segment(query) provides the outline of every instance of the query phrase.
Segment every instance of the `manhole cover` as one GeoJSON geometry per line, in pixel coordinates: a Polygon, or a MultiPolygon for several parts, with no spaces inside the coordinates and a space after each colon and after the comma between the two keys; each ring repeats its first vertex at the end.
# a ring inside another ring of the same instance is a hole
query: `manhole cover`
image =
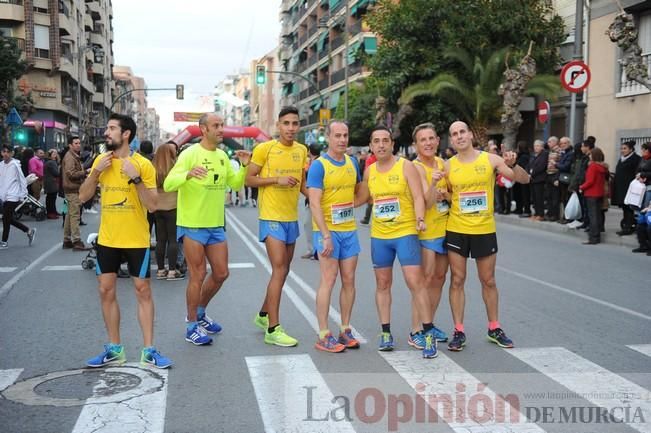
{"type": "Polygon", "coordinates": [[[99,370],[97,371],[84,371],[80,374],[71,375],[53,378],[40,383],[34,388],[34,392],[38,395],[45,397],[60,399],[67,399],[71,398],[84,400],[94,396],[109,396],[130,390],[137,387],[142,382],[140,378],[132,374],[119,371],[109,371],[99,370]]]}

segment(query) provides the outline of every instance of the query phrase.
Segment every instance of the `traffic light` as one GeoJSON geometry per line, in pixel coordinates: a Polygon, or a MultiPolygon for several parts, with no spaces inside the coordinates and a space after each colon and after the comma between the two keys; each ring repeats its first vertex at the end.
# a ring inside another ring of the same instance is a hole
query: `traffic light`
{"type": "Polygon", "coordinates": [[[183,100],[184,98],[184,85],[182,84],[177,84],[176,87],[176,99],[179,100],[183,100]]]}
{"type": "Polygon", "coordinates": [[[260,64],[256,66],[256,84],[260,85],[264,85],[266,82],[266,66],[261,64],[260,64]]]}
{"type": "Polygon", "coordinates": [[[21,128],[14,130],[13,133],[14,142],[19,145],[25,145],[27,142],[27,134],[25,130],[21,128]]]}
{"type": "Polygon", "coordinates": [[[317,138],[318,144],[322,146],[323,147],[325,147],[326,140],[325,133],[325,129],[322,127],[321,126],[318,130],[318,136],[317,138]]]}

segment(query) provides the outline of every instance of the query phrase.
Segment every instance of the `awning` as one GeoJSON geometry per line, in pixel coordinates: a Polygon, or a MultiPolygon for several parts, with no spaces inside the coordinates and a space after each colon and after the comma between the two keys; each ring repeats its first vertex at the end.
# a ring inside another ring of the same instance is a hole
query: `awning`
{"type": "Polygon", "coordinates": [[[349,47],[347,56],[348,64],[352,64],[356,62],[357,58],[358,51],[360,47],[361,43],[361,41],[357,41],[352,43],[349,47]]]}
{"type": "Polygon", "coordinates": [[[350,15],[354,15],[357,13],[358,9],[366,8],[370,2],[370,0],[358,0],[350,9],[350,15]]]}
{"type": "Polygon", "coordinates": [[[321,108],[322,104],[322,100],[319,98],[317,98],[311,106],[314,112],[318,111],[321,108]]]}
{"type": "Polygon", "coordinates": [[[329,35],[329,33],[326,29],[326,31],[324,31],[320,34],[317,45],[318,51],[324,51],[325,47],[325,42],[329,35]]]}
{"type": "Polygon", "coordinates": [[[376,37],[370,36],[368,37],[364,37],[364,51],[368,54],[375,54],[377,51],[377,41],[376,37]]]}
{"type": "Polygon", "coordinates": [[[339,4],[341,0],[329,0],[329,7],[331,10],[339,4]]]}
{"type": "Polygon", "coordinates": [[[335,92],[330,95],[329,106],[332,110],[336,109],[340,98],[341,94],[340,92],[335,92]]]}
{"type": "Polygon", "coordinates": [[[285,96],[292,94],[293,92],[294,86],[294,82],[284,83],[282,90],[282,95],[285,96]]]}

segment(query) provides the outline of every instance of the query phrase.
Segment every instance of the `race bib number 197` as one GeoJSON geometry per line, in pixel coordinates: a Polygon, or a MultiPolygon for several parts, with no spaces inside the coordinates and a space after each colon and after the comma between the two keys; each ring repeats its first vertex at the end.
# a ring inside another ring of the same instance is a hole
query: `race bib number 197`
{"type": "Polygon", "coordinates": [[[331,215],[332,223],[336,225],[352,221],[354,220],[353,205],[352,201],[351,203],[335,204],[331,205],[331,215]]]}

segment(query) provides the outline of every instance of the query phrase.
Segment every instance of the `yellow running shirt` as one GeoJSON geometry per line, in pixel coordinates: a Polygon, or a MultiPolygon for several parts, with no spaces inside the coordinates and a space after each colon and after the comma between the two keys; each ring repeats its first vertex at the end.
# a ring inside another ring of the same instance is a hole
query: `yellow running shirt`
{"type": "MultiPolygon", "coordinates": [[[[436,239],[445,236],[449,205],[446,201],[434,203],[431,208],[427,209],[425,215],[426,231],[419,233],[419,239],[426,240],[436,239]]],[[[425,170],[428,189],[432,182],[432,175],[435,170],[417,159],[413,163],[420,166],[425,170]]],[[[444,177],[436,183],[437,189],[447,189],[447,183],[444,177]]],[[[442,159],[435,157],[435,162],[439,171],[444,171],[444,163],[442,159]]],[[[426,189],[423,193],[427,193],[426,189]]]]}
{"type": "Polygon", "coordinates": [[[265,220],[284,222],[298,221],[298,203],[303,177],[303,173],[307,160],[307,148],[302,144],[295,142],[290,146],[286,146],[276,140],[273,140],[259,144],[254,148],[251,162],[255,164],[261,168],[258,176],[262,178],[271,178],[287,176],[292,176],[300,181],[294,186],[284,186],[275,184],[259,188],[258,196],[259,218],[265,220]]]}
{"type": "MultiPolygon", "coordinates": [[[[321,207],[327,227],[331,231],[352,231],[356,229],[356,225],[354,215],[354,205],[355,187],[358,182],[358,171],[351,159],[348,155],[344,155],[345,159],[343,165],[335,165],[326,155],[317,159],[318,163],[322,164],[323,169],[321,207]]],[[[312,227],[314,231],[318,231],[319,229],[313,219],[312,227]]],[[[308,180],[308,187],[311,185],[308,180]]]]}
{"type": "Polygon", "coordinates": [[[373,201],[371,237],[381,239],[392,239],[417,234],[416,219],[411,192],[404,174],[404,158],[398,158],[391,169],[384,173],[377,171],[377,163],[369,166],[368,188],[373,201]]]}
{"type": "MultiPolygon", "coordinates": [[[[118,248],[150,248],[150,230],[147,218],[147,210],[140,200],[135,184],[129,184],[129,177],[121,172],[122,160],[113,157],[111,166],[102,172],[99,177],[99,182],[101,193],[101,211],[98,243],[103,246],[118,248]]],[[[156,179],[155,170],[151,162],[136,152],[128,158],[138,171],[145,188],[156,189],[156,179]]],[[[92,166],[93,170],[104,154],[97,157],[92,166]]]]}
{"type": "Polygon", "coordinates": [[[494,198],[495,174],[487,153],[482,151],[472,163],[461,163],[456,156],[449,160],[449,171],[448,180],[452,190],[450,210],[447,225],[447,231],[465,234],[490,234],[496,231],[494,216],[494,198]]]}

